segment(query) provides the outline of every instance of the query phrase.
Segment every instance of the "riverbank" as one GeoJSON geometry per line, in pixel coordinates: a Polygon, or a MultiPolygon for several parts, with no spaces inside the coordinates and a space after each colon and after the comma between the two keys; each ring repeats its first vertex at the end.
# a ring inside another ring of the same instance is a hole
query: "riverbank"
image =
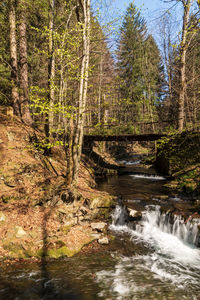
{"type": "MultiPolygon", "coordinates": [[[[119,160],[118,164],[126,168],[121,175],[102,178],[98,186],[99,191],[94,189],[94,177],[92,170],[96,164],[89,162],[89,158],[83,156],[80,181],[84,187],[80,185],[76,192],[79,197],[76,201],[65,194],[70,191],[64,190],[64,183],[57,188],[54,195],[42,202],[32,201],[28,208],[15,213],[16,205],[16,199],[9,211],[8,206],[1,224],[5,223],[11,234],[13,223],[19,226],[21,219],[27,218],[27,227],[23,227],[25,223],[20,224],[26,234],[21,237],[13,237],[10,245],[14,246],[13,241],[22,248],[14,249],[12,258],[10,253],[5,253],[6,261],[0,260],[0,275],[1,279],[0,290],[0,299],[16,298],[25,299],[96,299],[129,299],[133,297],[140,299],[160,298],[179,299],[191,297],[198,297],[199,293],[199,231],[199,218],[194,202],[176,197],[176,192],[172,192],[165,188],[166,178],[157,173],[150,163],[145,163],[144,155],[137,155],[142,149],[137,148],[138,152],[130,152],[126,159],[119,160]],[[33,229],[38,233],[32,245],[35,252],[37,243],[41,243],[37,253],[31,253],[26,240],[33,229]],[[110,205],[115,197],[120,195],[119,201],[114,201],[115,208],[113,212],[111,221],[110,205]],[[3,221],[10,211],[12,218],[3,221]],[[77,220],[77,224],[66,224],[71,220],[77,220]],[[34,228],[29,227],[30,223],[34,228]]],[[[12,251],[4,246],[4,251],[12,251]]],[[[106,170],[102,170],[104,175],[106,170]]]]}
{"type": "MultiPolygon", "coordinates": [[[[107,223],[110,218],[111,207],[115,205],[117,195],[113,196],[109,192],[95,190],[95,182],[96,176],[104,175],[125,174],[131,171],[131,164],[125,168],[119,165],[104,151],[104,155],[95,147],[90,152],[82,155],[78,184],[76,189],[68,189],[65,182],[66,167],[65,154],[61,146],[53,147],[50,156],[45,156],[37,141],[43,138],[41,133],[23,124],[16,118],[12,120],[1,114],[0,135],[0,234],[0,258],[27,259],[35,258],[39,260],[44,257],[57,258],[64,256],[70,257],[79,252],[84,246],[96,241],[100,244],[108,244],[107,223]]],[[[159,149],[160,160],[159,167],[165,166],[168,158],[168,175],[183,174],[183,178],[190,173],[184,171],[177,157],[181,154],[171,146],[166,147],[171,142],[161,142],[159,149]]],[[[135,144],[134,153],[130,152],[127,157],[140,153],[147,154],[147,149],[135,144]]],[[[147,166],[145,162],[140,162],[139,170],[151,175],[151,164],[147,166]]],[[[195,187],[199,187],[197,172],[199,168],[197,163],[194,173],[194,162],[188,171],[195,175],[195,187]]],[[[181,192],[177,185],[173,188],[175,194],[181,192]]],[[[182,153],[188,152],[187,144],[183,146],[182,153]]],[[[195,202],[195,212],[199,212],[198,208],[200,203],[195,202]]],[[[172,188],[175,181],[166,184],[172,188]]],[[[191,186],[191,178],[186,180],[191,186]]],[[[194,154],[192,162],[196,161],[194,154]]],[[[199,159],[198,149],[196,158],[199,159]]],[[[134,166],[136,173],[138,167],[134,166]]],[[[184,137],[183,141],[188,140],[184,137]]]]}
{"type": "Polygon", "coordinates": [[[16,117],[12,120],[1,114],[0,135],[0,238],[0,259],[12,258],[15,259],[21,258],[26,259],[35,258],[40,259],[45,256],[55,258],[63,256],[69,257],[79,252],[84,246],[96,240],[103,244],[109,242],[106,235],[106,223],[101,229],[95,228],[95,223],[98,228],[99,221],[105,221],[110,215],[110,208],[114,200],[114,197],[105,192],[101,192],[95,189],[95,180],[93,170],[94,165],[87,157],[83,155],[80,169],[80,173],[77,188],[73,190],[67,189],[65,182],[66,167],[64,150],[60,147],[54,147],[50,156],[44,156],[41,150],[36,146],[35,141],[43,137],[41,133],[23,124],[16,117]]]}
{"type": "Polygon", "coordinates": [[[163,174],[169,176],[171,180],[167,187],[173,190],[177,190],[178,192],[197,199],[200,195],[200,136],[200,132],[184,132],[181,134],[177,134],[170,137],[161,139],[157,145],[157,151],[156,166],[159,171],[163,174]]]}

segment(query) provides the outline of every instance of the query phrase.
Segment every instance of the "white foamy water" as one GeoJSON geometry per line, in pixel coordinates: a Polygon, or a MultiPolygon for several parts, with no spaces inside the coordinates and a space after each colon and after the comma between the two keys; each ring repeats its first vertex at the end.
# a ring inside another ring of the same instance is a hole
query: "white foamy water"
{"type": "MultiPolygon", "coordinates": [[[[155,288],[155,279],[157,284],[166,286],[175,290],[192,289],[200,289],[200,250],[195,246],[198,242],[199,237],[198,228],[198,224],[199,220],[189,220],[186,222],[179,216],[174,216],[167,214],[161,214],[159,206],[149,206],[143,214],[141,222],[133,230],[127,219],[127,212],[125,207],[117,206],[113,214],[113,222],[110,229],[123,235],[123,233],[129,234],[133,242],[142,243],[145,248],[150,248],[149,254],[141,255],[134,255],[131,257],[121,257],[116,265],[114,270],[104,271],[97,273],[97,280],[100,285],[104,282],[111,295],[115,295],[115,299],[147,299],[145,295],[152,292],[155,288]]],[[[195,295],[190,298],[182,292],[180,299],[198,299],[195,295]]],[[[105,296],[104,292],[104,289],[101,296],[105,296]]]]}
{"type": "Polygon", "coordinates": [[[141,174],[131,174],[130,176],[134,178],[142,179],[157,180],[166,180],[166,178],[162,176],[153,175],[149,175],[143,174],[145,175],[141,174]]]}
{"type": "Polygon", "coordinates": [[[141,160],[137,160],[131,161],[121,160],[123,161],[119,161],[117,162],[125,165],[136,165],[141,163],[141,160]]]}
{"type": "Polygon", "coordinates": [[[128,217],[127,212],[125,207],[117,206],[113,215],[113,221],[111,227],[110,225],[111,230],[125,232],[131,234],[131,237],[142,241],[147,243],[156,248],[156,250],[160,253],[166,254],[175,259],[186,264],[194,264],[200,267],[200,250],[196,246],[199,242],[199,238],[200,240],[198,225],[199,227],[199,219],[192,219],[185,222],[181,216],[173,216],[169,214],[161,214],[159,206],[149,206],[146,211],[143,212],[142,220],[136,225],[136,229],[134,230],[128,225],[126,221],[128,217]]]}

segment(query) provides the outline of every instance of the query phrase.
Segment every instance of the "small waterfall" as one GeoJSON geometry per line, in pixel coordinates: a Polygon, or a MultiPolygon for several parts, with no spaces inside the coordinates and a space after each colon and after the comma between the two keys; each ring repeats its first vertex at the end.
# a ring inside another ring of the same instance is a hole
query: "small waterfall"
{"type": "Polygon", "coordinates": [[[162,176],[155,175],[139,174],[134,174],[130,175],[130,176],[137,179],[145,179],[158,181],[161,180],[166,180],[166,178],[162,176]]]}
{"type": "MultiPolygon", "coordinates": [[[[165,233],[169,235],[173,236],[186,243],[199,247],[200,245],[200,234],[199,229],[200,223],[200,219],[191,218],[185,221],[181,215],[174,215],[170,213],[161,213],[160,206],[149,205],[142,215],[142,220],[136,225],[135,230],[132,230],[132,234],[139,235],[144,238],[155,238],[152,233],[160,234],[165,233]]],[[[111,229],[117,230],[128,229],[125,231],[129,232],[133,228],[131,223],[128,222],[128,217],[127,208],[121,205],[117,205],[115,210],[112,216],[112,224],[111,229]]]]}
{"type": "Polygon", "coordinates": [[[117,206],[113,214],[113,221],[110,229],[127,238],[127,233],[133,243],[138,243],[142,250],[137,255],[133,249],[132,256],[119,256],[117,263],[113,269],[105,270],[96,273],[98,284],[102,285],[102,291],[99,295],[107,299],[108,291],[116,299],[120,300],[131,299],[149,299],[152,292],[152,288],[156,287],[155,299],[158,292],[156,282],[157,282],[160,289],[162,285],[169,287],[168,294],[173,290],[175,291],[173,296],[165,299],[200,299],[189,295],[193,293],[192,290],[198,290],[200,279],[200,251],[197,247],[199,240],[198,224],[199,220],[190,218],[186,222],[181,216],[168,213],[162,213],[160,206],[149,205],[143,213],[140,221],[131,220],[129,217],[129,212],[121,200],[117,206]],[[189,290],[187,296],[184,292],[189,290]],[[149,293],[144,293],[150,288],[149,293]],[[142,249],[145,249],[144,254],[142,249]],[[153,278],[153,283],[150,279],[153,278]],[[181,296],[179,298],[179,291],[181,296]]]}
{"type": "Polygon", "coordinates": [[[118,204],[120,205],[117,205],[112,215],[112,225],[117,226],[121,226],[125,225],[126,222],[127,224],[128,219],[128,215],[126,206],[122,205],[118,204]]]}
{"type": "Polygon", "coordinates": [[[161,213],[159,206],[148,206],[146,211],[143,212],[142,221],[136,227],[136,231],[143,234],[147,226],[151,228],[158,228],[162,232],[170,234],[176,237],[185,242],[196,246],[200,246],[200,240],[199,229],[198,227],[200,223],[200,219],[188,219],[186,222],[181,215],[173,215],[170,213],[161,213]]]}

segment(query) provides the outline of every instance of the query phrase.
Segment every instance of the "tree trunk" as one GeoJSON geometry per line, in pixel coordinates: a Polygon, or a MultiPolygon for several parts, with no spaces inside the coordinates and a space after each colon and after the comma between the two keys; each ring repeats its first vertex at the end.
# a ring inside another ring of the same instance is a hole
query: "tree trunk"
{"type": "Polygon", "coordinates": [[[150,116],[152,124],[152,132],[155,133],[155,126],[154,122],[153,111],[152,109],[153,105],[151,95],[151,86],[149,81],[148,86],[148,96],[149,108],[150,116]]]}
{"type": "Polygon", "coordinates": [[[192,112],[193,116],[192,114],[193,126],[193,130],[196,130],[197,126],[197,101],[195,82],[196,73],[195,70],[195,60],[196,58],[194,54],[193,53],[192,69],[192,112]]]}
{"type": "Polygon", "coordinates": [[[73,179],[72,177],[73,184],[76,184],[78,177],[78,175],[82,150],[83,137],[83,133],[85,118],[85,113],[87,94],[88,81],[89,65],[90,43],[90,0],[83,0],[83,3],[80,1],[83,11],[83,27],[82,31],[83,37],[83,51],[81,68],[81,72],[79,90],[78,114],[77,119],[77,125],[73,148],[74,152],[73,157],[74,168],[73,173],[73,179]]]}
{"type": "Polygon", "coordinates": [[[170,52],[170,48],[172,43],[171,42],[171,37],[169,32],[168,31],[167,45],[166,47],[166,42],[164,38],[164,51],[165,63],[167,71],[168,80],[167,82],[168,86],[169,100],[170,105],[172,105],[173,101],[172,83],[172,64],[170,52]]]}
{"type": "Polygon", "coordinates": [[[71,117],[69,121],[68,132],[67,134],[66,145],[64,145],[66,153],[67,167],[66,179],[66,183],[69,187],[72,183],[73,179],[73,171],[74,167],[73,158],[73,137],[74,129],[73,122],[73,118],[71,117]]]}
{"type": "Polygon", "coordinates": [[[28,125],[32,125],[33,121],[30,113],[29,104],[29,95],[28,74],[28,68],[27,53],[27,49],[26,28],[26,1],[22,0],[19,0],[18,4],[19,6],[19,50],[20,58],[19,71],[20,79],[19,83],[20,87],[20,99],[21,115],[23,122],[27,124],[28,125]]]}
{"type": "Polygon", "coordinates": [[[181,132],[183,129],[184,125],[184,121],[185,115],[184,110],[186,86],[186,62],[187,42],[187,35],[188,31],[189,19],[191,4],[192,0],[188,0],[183,2],[184,8],[183,24],[182,31],[181,45],[180,52],[180,87],[178,103],[178,130],[181,132]]]}
{"type": "Polygon", "coordinates": [[[9,17],[10,37],[10,48],[11,68],[11,74],[12,88],[12,92],[11,96],[13,108],[16,115],[21,116],[20,111],[19,100],[18,81],[18,71],[17,54],[17,50],[16,31],[16,20],[15,7],[13,1],[14,0],[9,0],[9,17]]]}
{"type": "Polygon", "coordinates": [[[49,40],[48,57],[49,55],[48,62],[48,80],[49,100],[49,108],[50,108],[48,117],[47,115],[46,118],[46,125],[45,123],[46,130],[45,128],[46,136],[48,137],[50,136],[53,130],[54,126],[54,113],[53,108],[55,100],[54,80],[55,78],[55,64],[54,43],[54,16],[55,4],[55,0],[50,0],[49,7],[50,5],[49,14],[49,40]]]}
{"type": "Polygon", "coordinates": [[[101,48],[100,60],[99,69],[99,84],[98,99],[98,123],[101,124],[101,108],[102,92],[102,87],[103,71],[103,60],[102,45],[101,48]]]}

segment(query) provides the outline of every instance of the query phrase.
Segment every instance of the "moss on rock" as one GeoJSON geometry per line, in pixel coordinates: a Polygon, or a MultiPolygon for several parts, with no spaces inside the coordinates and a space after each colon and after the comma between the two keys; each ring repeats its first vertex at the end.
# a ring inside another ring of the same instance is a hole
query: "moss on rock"
{"type": "Polygon", "coordinates": [[[103,208],[107,207],[108,208],[113,204],[113,200],[114,201],[112,196],[106,195],[104,196],[100,196],[91,198],[90,203],[90,209],[100,208],[104,207],[103,208]]]}

